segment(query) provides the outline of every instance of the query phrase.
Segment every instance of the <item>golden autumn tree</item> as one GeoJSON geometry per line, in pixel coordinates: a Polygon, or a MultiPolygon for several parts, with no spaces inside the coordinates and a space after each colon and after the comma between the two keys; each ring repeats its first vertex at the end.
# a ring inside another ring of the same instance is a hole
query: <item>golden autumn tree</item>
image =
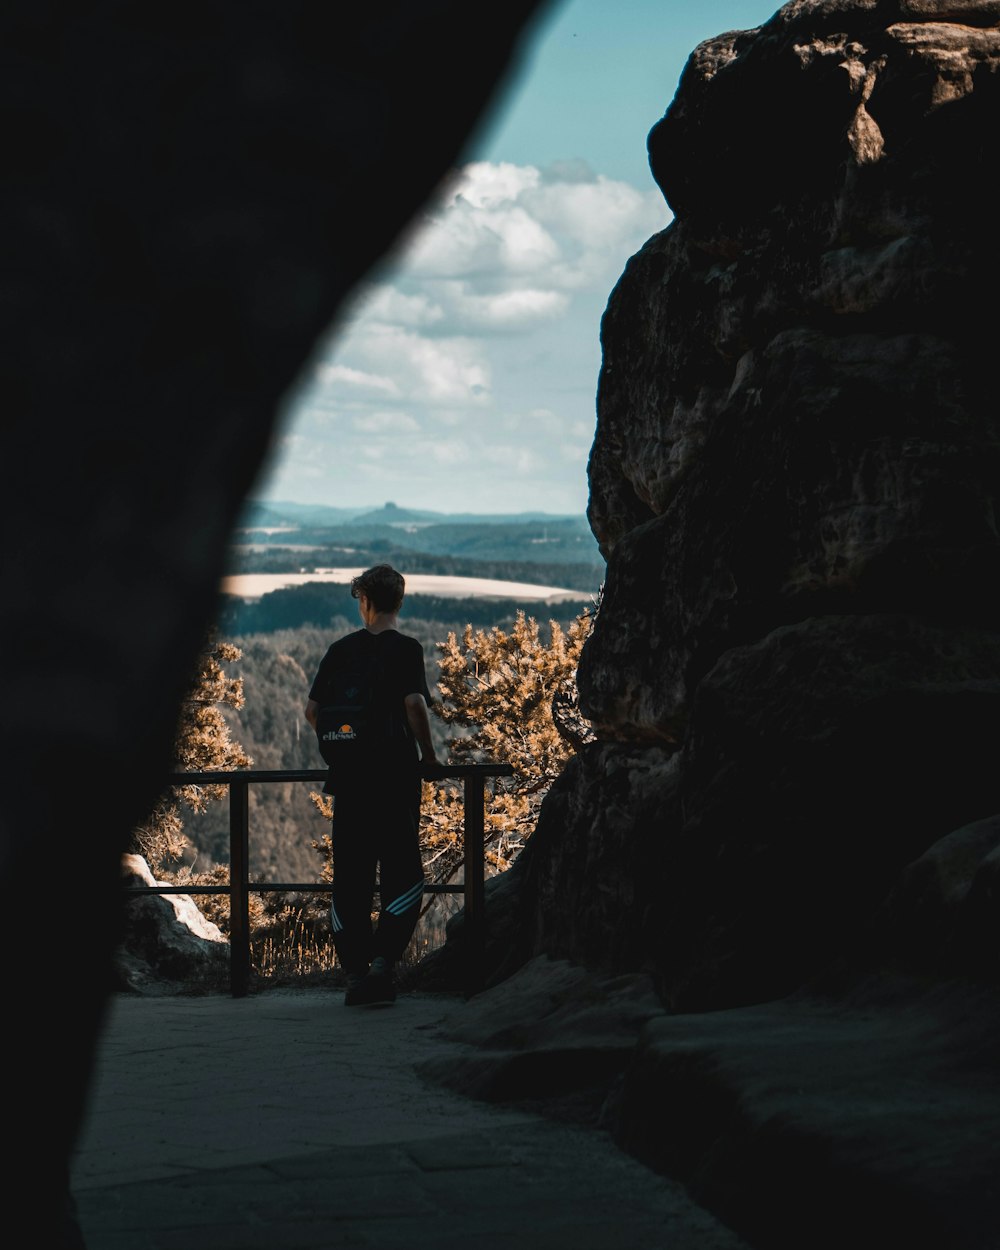
{"type": "MultiPolygon", "coordinates": [[[[533,830],[541,800],[576,748],[594,735],[576,709],[576,667],[593,618],[587,609],[566,629],[550,620],[546,639],[536,620],[519,611],[511,629],[464,630],[461,639],[453,632],[436,646],[441,657],[438,695],[430,711],[456,731],[447,741],[448,760],[455,763],[498,762],[511,764],[515,776],[486,783],[485,846],[487,869],[496,872],[507,868],[533,830]]],[[[461,782],[423,782],[420,836],[427,881],[437,884],[448,882],[463,862],[463,799],[461,782]]],[[[311,844],[323,856],[322,881],[332,881],[331,841],[329,833],[311,844]]],[[[310,797],[326,820],[334,814],[330,797],[314,792],[310,797]]]]}
{"type": "MultiPolygon", "coordinates": [[[[228,675],[223,665],[239,660],[242,654],[236,645],[209,638],[201,652],[189,689],[180,707],[174,741],[174,769],[178,772],[222,771],[250,766],[253,762],[239,743],[233,741],[221,708],[241,709],[244,702],[242,678],[228,675]]],[[[170,865],[176,865],[187,843],[183,830],[182,807],[198,814],[211,802],[226,797],[226,786],[187,785],[170,789],[159,800],[147,819],[133,833],[129,850],[144,857],[155,875],[169,875],[170,865]]]]}
{"type": "MultiPolygon", "coordinates": [[[[579,657],[593,621],[587,609],[566,629],[550,620],[546,638],[536,620],[519,611],[511,629],[474,630],[468,625],[460,638],[454,633],[436,647],[440,654],[439,702],[435,701],[434,712],[456,731],[448,740],[448,758],[455,763],[502,762],[514,767],[514,777],[497,779],[487,784],[485,846],[488,870],[501,871],[509,865],[533,830],[542,799],[576,748],[593,734],[576,713],[575,677],[579,657]],[[561,707],[572,715],[560,717],[553,710],[561,707]]],[[[428,877],[435,882],[447,881],[462,862],[462,793],[459,785],[425,782],[421,834],[428,877]]]]}

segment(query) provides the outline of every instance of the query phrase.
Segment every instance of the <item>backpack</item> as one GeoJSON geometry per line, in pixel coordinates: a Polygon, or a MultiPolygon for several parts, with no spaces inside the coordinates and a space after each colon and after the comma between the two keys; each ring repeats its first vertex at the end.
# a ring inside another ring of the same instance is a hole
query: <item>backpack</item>
{"type": "Polygon", "coordinates": [[[383,666],[379,648],[375,647],[372,655],[337,674],[330,684],[326,701],[319,709],[316,722],[316,732],[319,751],[327,765],[341,768],[354,766],[376,755],[379,749],[406,732],[380,697],[383,666]]]}

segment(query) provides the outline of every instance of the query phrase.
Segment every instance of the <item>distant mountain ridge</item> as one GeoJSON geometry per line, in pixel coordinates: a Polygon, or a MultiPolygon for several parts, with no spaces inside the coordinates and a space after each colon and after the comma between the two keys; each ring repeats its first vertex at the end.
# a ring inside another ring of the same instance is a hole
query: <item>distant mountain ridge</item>
{"type": "Polygon", "coordinates": [[[583,514],[564,514],[530,511],[505,514],[454,513],[438,512],[401,507],[390,501],[380,507],[366,506],[351,508],[317,504],[301,504],[289,501],[249,501],[237,528],[243,530],[247,529],[292,527],[311,529],[355,524],[399,526],[409,524],[457,524],[504,525],[535,522],[585,521],[583,514]]]}

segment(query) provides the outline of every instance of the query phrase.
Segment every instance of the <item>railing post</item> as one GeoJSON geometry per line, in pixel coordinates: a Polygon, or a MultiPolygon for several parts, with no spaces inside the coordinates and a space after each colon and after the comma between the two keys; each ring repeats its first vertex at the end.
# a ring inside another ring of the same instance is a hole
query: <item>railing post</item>
{"type": "MultiPolygon", "coordinates": [[[[189,771],[172,774],[170,780],[174,786],[196,784],[229,786],[230,811],[230,876],[228,886],[190,886],[132,887],[130,893],[182,893],[227,894],[230,902],[230,984],[233,997],[243,997],[249,993],[251,962],[249,847],[249,784],[283,781],[323,781],[327,775],[326,769],[295,770],[211,771],[189,771]]],[[[464,969],[467,997],[480,991],[485,981],[486,919],[485,900],[485,777],[513,777],[516,771],[507,764],[490,763],[453,766],[435,770],[434,775],[463,779],[463,851],[465,872],[463,886],[427,886],[442,893],[462,888],[464,895],[464,969]]],[[[329,883],[308,882],[304,883],[256,883],[254,893],[303,891],[329,894],[329,883]]]]}
{"type": "Polygon", "coordinates": [[[485,826],[484,817],[485,793],[483,776],[478,774],[467,775],[463,778],[464,872],[464,890],[466,963],[465,972],[466,995],[474,995],[482,986],[484,974],[485,940],[485,873],[484,850],[485,826]]]}
{"type": "Polygon", "coordinates": [[[233,780],[230,784],[230,968],[231,990],[233,997],[246,996],[249,988],[250,954],[249,899],[249,786],[245,780],[233,780]]]}

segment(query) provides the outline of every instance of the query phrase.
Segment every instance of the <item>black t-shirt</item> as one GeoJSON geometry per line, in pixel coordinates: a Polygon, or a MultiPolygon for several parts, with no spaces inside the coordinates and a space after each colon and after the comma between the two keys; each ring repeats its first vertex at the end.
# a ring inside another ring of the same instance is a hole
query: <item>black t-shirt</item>
{"type": "Polygon", "coordinates": [[[424,668],[423,648],[418,640],[395,630],[386,630],[376,634],[363,628],[334,642],[324,655],[308,696],[322,707],[330,701],[332,683],[338,672],[348,671],[376,656],[380,667],[378,700],[399,729],[399,759],[416,761],[416,746],[405,712],[404,701],[407,695],[415,693],[423,696],[429,706],[431,701],[424,668]]]}

